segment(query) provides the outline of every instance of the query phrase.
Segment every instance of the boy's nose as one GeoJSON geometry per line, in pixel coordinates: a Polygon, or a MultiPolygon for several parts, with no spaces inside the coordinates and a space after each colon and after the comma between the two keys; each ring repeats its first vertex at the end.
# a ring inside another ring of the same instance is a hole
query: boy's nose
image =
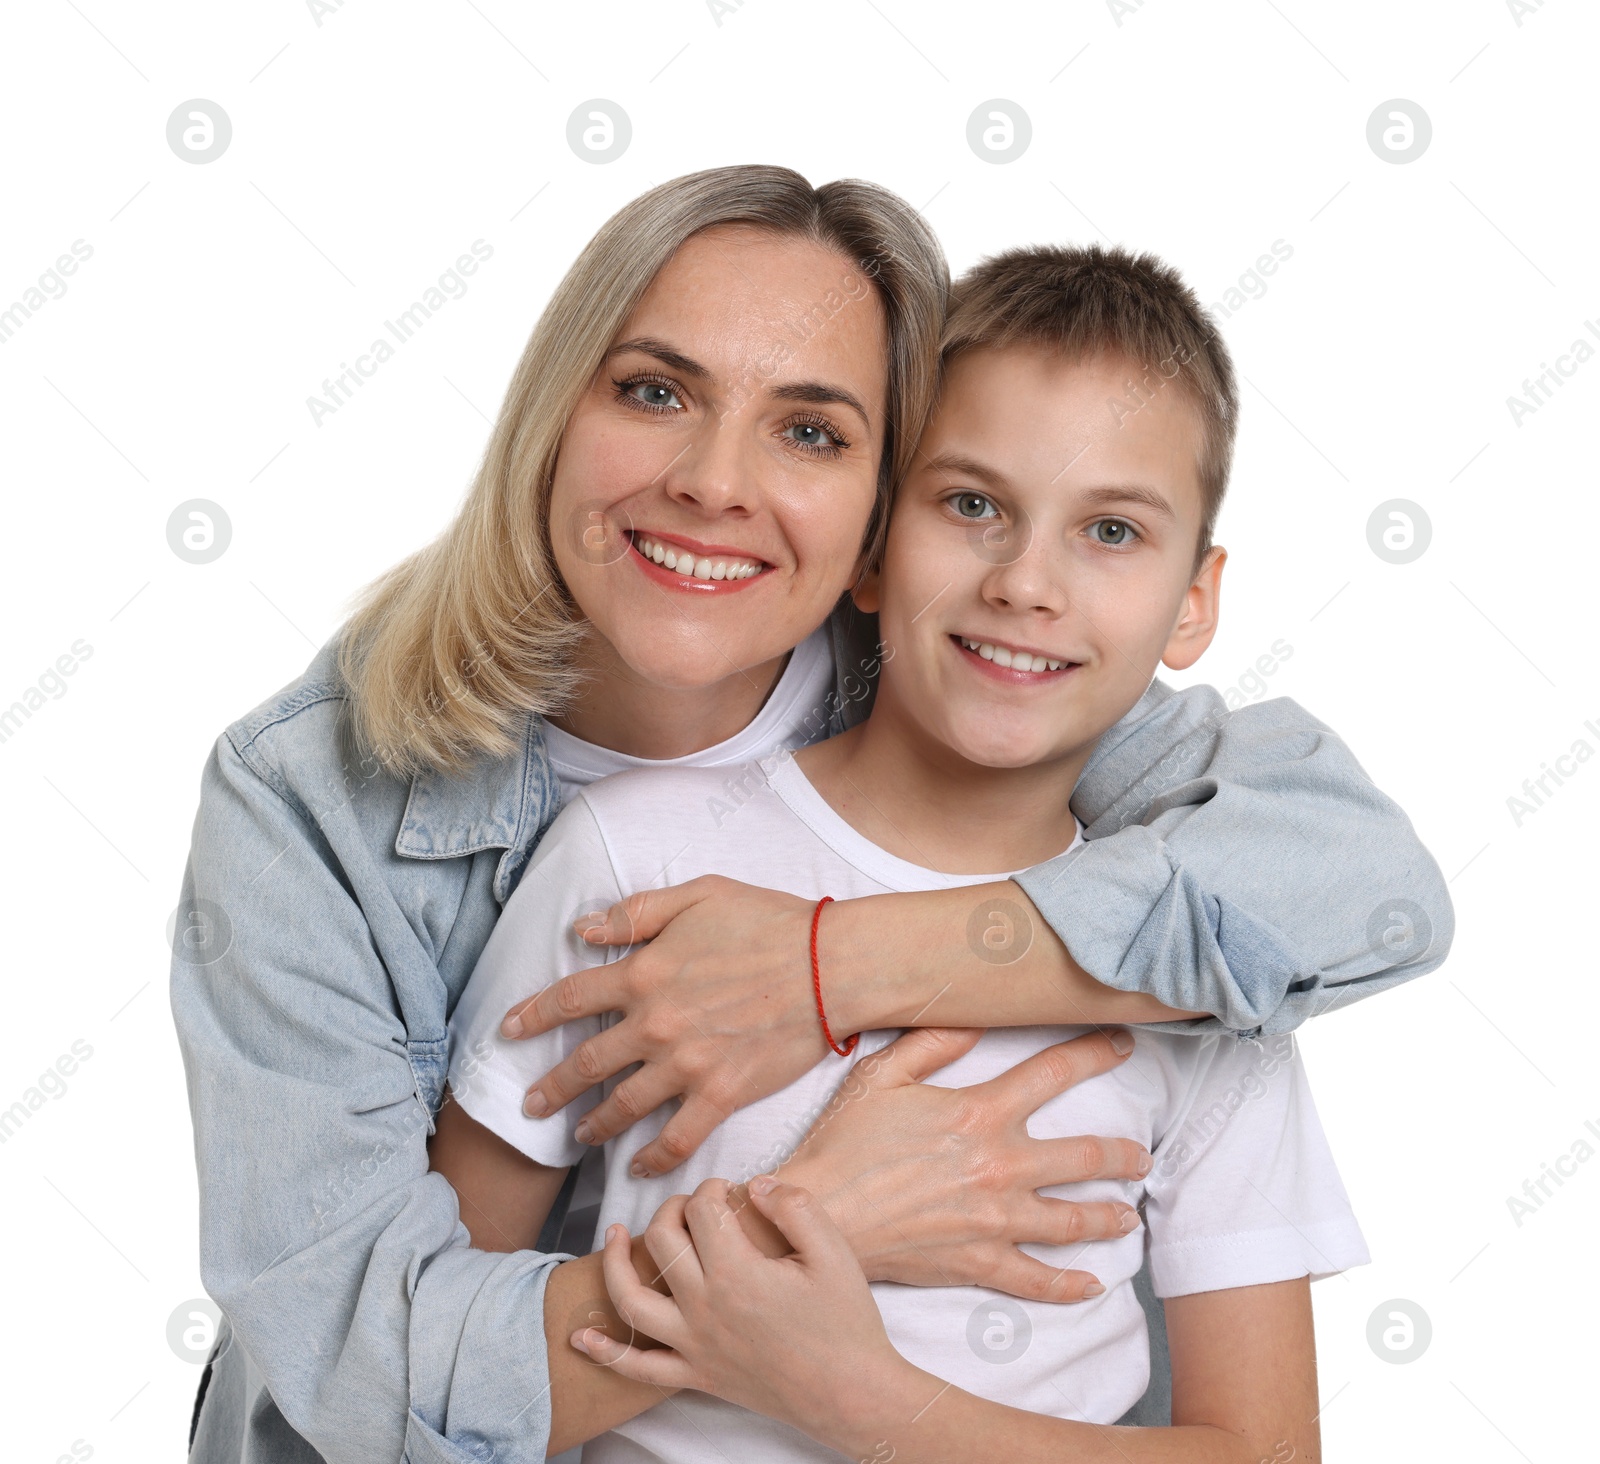
{"type": "Polygon", "coordinates": [[[1029,545],[1026,550],[1010,560],[995,565],[985,577],[984,597],[998,607],[1027,612],[1038,611],[1058,616],[1068,608],[1069,600],[1063,576],[1054,570],[1043,545],[1029,545]]]}

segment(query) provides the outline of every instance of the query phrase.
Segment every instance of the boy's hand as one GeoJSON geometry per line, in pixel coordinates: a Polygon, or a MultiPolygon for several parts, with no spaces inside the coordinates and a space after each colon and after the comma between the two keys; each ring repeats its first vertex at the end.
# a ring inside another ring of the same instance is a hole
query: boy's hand
{"type": "Polygon", "coordinates": [[[869,1404],[908,1368],[892,1346],[865,1278],[843,1235],[807,1191],[761,1176],[750,1185],[752,1202],[793,1248],[783,1258],[770,1259],[748,1241],[730,1206],[726,1180],[706,1179],[691,1197],[677,1196],[664,1203],[645,1231],[645,1243],[672,1292],[664,1297],[640,1281],[623,1226],[611,1226],[604,1240],[604,1274],[612,1303],[629,1324],[668,1344],[664,1349],[640,1352],[592,1328],[571,1335],[572,1345],[629,1378],[667,1388],[695,1388],[833,1441],[831,1430],[848,1434],[852,1403],[869,1404]]]}
{"type": "Polygon", "coordinates": [[[725,1117],[796,1080],[827,1054],[813,998],[809,961],[810,928],[814,902],[717,876],[704,876],[673,887],[636,893],[595,921],[588,916],[575,925],[596,946],[648,944],[615,962],[568,976],[508,1011],[500,1032],[508,1038],[538,1035],[579,1017],[621,1011],[623,1019],[585,1042],[528,1090],[528,1112],[538,1116],[556,1111],[593,1086],[636,1062],[643,1065],[588,1114],[577,1130],[579,1140],[599,1145],[676,1096],[684,1101],[656,1139],[634,1157],[644,1174],[666,1173],[690,1156],[725,1117]]]}

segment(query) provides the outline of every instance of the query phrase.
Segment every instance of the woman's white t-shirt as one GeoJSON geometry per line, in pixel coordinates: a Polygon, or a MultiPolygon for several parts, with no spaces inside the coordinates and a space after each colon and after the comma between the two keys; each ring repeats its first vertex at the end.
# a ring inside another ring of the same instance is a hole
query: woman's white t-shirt
{"type": "MultiPolygon", "coordinates": [[[[524,1090],[613,1016],[575,1021],[539,1038],[506,1042],[497,1032],[503,1012],[544,984],[626,953],[587,945],[571,932],[574,918],[632,892],[714,873],[813,899],[959,887],[1003,879],[1009,874],[943,874],[905,861],[871,843],[838,815],[786,754],[737,769],[655,768],[608,777],[575,797],[547,832],[483,951],[450,1021],[450,1088],[470,1116],[540,1163],[566,1167],[594,1152],[572,1136],[577,1122],[615,1079],[544,1120],[521,1113],[524,1090]]],[[[1369,1259],[1327,1145],[1292,1036],[1251,1044],[1227,1034],[1188,1036],[1141,1031],[1128,1061],[1045,1102],[1027,1122],[1032,1136],[1124,1135],[1146,1144],[1156,1163],[1142,1184],[1095,1180],[1041,1191],[1064,1199],[1145,1201],[1154,1290],[1166,1296],[1332,1273],[1369,1259]]],[[[871,1286],[892,1341],[913,1363],[976,1394],[1039,1413],[1111,1424],[1148,1385],[1149,1351],[1143,1312],[1131,1283],[1143,1260],[1145,1236],[1137,1231],[1083,1246],[1024,1246],[1048,1265],[1093,1270],[1108,1290],[1073,1306],[1026,1302],[980,1287],[871,1286]]],[[[884,1047],[897,1032],[868,1031],[851,1060],[831,1055],[788,1087],[732,1114],[685,1164],[665,1176],[638,1181],[627,1173],[633,1154],[659,1132],[672,1109],[659,1109],[605,1145],[604,1190],[596,1236],[615,1221],[638,1235],[663,1201],[713,1175],[739,1181],[781,1163],[824,1109],[852,1063],[884,1047]]],[[[686,1391],[586,1445],[585,1464],[705,1459],[708,1439],[729,1459],[831,1461],[838,1457],[786,1425],[699,1393],[686,1391]]],[[[987,1081],[1084,1027],[997,1028],[928,1081],[953,1088],[987,1081]]],[[[974,902],[974,940],[1006,915],[974,902]]]]}
{"type": "Polygon", "coordinates": [[[741,764],[782,750],[792,750],[826,736],[828,725],[827,699],[834,690],[834,667],[826,623],[795,647],[779,680],[753,720],[735,735],[709,748],[675,759],[646,759],[605,748],[583,740],[546,722],[544,730],[547,752],[560,784],[563,806],[579,790],[608,775],[638,768],[719,767],[741,764]]]}

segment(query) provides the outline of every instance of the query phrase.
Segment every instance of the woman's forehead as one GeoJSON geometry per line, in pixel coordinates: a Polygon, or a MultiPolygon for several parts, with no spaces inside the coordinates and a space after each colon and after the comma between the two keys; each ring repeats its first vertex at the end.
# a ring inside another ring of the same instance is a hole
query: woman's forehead
{"type": "Polygon", "coordinates": [[[842,252],[811,239],[741,226],[717,226],[690,237],[660,270],[623,325],[613,346],[642,337],[659,341],[723,379],[740,379],[752,373],[759,379],[773,382],[819,374],[848,379],[853,391],[883,396],[887,366],[888,332],[882,301],[869,276],[842,252]]]}

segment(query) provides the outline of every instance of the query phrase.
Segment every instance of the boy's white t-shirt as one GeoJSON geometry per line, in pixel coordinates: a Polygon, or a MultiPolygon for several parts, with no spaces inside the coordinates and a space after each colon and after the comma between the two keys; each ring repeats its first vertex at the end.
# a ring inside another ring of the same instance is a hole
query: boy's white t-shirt
{"type": "MultiPolygon", "coordinates": [[[[616,1015],[576,1021],[535,1039],[508,1041],[498,1035],[499,1020],[514,1003],[564,975],[623,957],[624,950],[590,947],[571,933],[573,919],[634,892],[714,873],[813,899],[956,887],[1009,878],[1009,874],[943,874],[898,858],[864,838],[829,806],[786,753],[736,769],[648,769],[603,779],[575,797],[547,832],[483,951],[450,1021],[450,1085],[468,1114],[539,1163],[567,1167],[593,1151],[572,1137],[577,1122],[625,1073],[543,1120],[520,1111],[526,1088],[616,1015]]],[[[1227,1034],[1188,1036],[1140,1031],[1128,1061],[1045,1102],[1027,1121],[1033,1137],[1127,1136],[1146,1144],[1156,1163],[1144,1182],[1090,1181],[1040,1191],[1067,1199],[1145,1201],[1154,1290],[1168,1296],[1333,1273],[1370,1259],[1325,1140],[1292,1036],[1251,1044],[1227,1034]]],[[[986,1288],[871,1285],[890,1337],[909,1361],[976,1394],[1031,1411],[1079,1420],[1114,1423],[1146,1390],[1150,1360],[1143,1313],[1131,1283],[1143,1259],[1145,1236],[1138,1230],[1127,1236],[1075,1246],[1025,1245],[1025,1252],[1057,1267],[1092,1270],[1108,1288],[1099,1298],[1070,1305],[1026,1302],[986,1288]]],[[[660,1108],[605,1145],[604,1194],[595,1238],[617,1221],[637,1236],[663,1201],[713,1175],[739,1182],[776,1166],[798,1145],[851,1066],[899,1034],[865,1031],[852,1059],[830,1055],[795,1083],[732,1114],[684,1165],[664,1176],[637,1181],[627,1173],[633,1154],[660,1131],[672,1109],[660,1108]]],[[[585,1464],[654,1460],[835,1460],[839,1457],[791,1427],[698,1392],[683,1392],[586,1445],[585,1464]]],[[[978,1084],[1088,1027],[997,1028],[928,1081],[950,1087],[978,1084]]]]}
{"type": "MultiPolygon", "coordinates": [[[[751,760],[793,750],[826,737],[829,729],[829,698],[835,689],[835,668],[826,621],[794,648],[775,686],[753,720],[729,738],[706,749],[674,759],[647,759],[588,742],[546,721],[543,730],[547,755],[558,782],[562,807],[579,791],[602,778],[631,770],[688,767],[736,767],[751,760]]],[[[567,1245],[603,1194],[602,1152],[590,1150],[577,1178],[557,1248],[567,1245]]],[[[582,1244],[588,1245],[587,1229],[582,1244]]]]}

